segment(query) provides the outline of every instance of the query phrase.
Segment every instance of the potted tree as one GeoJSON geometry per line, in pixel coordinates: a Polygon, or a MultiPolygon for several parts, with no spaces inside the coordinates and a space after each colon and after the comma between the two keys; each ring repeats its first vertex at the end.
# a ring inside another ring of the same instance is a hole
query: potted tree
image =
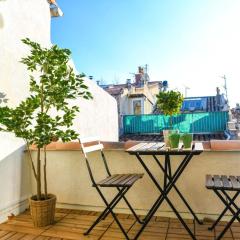
{"type": "Polygon", "coordinates": [[[74,118],[79,110],[77,106],[70,104],[70,101],[80,97],[87,99],[92,98],[87,86],[84,84],[83,75],[76,75],[73,70],[69,65],[71,51],[67,49],[61,49],[55,45],[50,48],[45,48],[27,38],[21,41],[31,48],[31,52],[29,56],[22,58],[21,62],[27,66],[27,69],[31,72],[30,77],[30,96],[25,99],[17,107],[10,107],[6,106],[0,107],[0,130],[3,131],[13,132],[17,137],[21,137],[25,140],[37,188],[36,193],[29,199],[31,213],[33,220],[35,226],[45,226],[53,223],[55,210],[56,196],[48,193],[47,182],[47,145],[53,141],[60,140],[64,142],[70,141],[77,138],[78,134],[71,128],[74,118]],[[30,150],[32,143],[36,146],[37,152],[36,159],[34,160],[30,150]]]}
{"type": "MultiPolygon", "coordinates": [[[[178,134],[178,131],[173,132],[173,119],[172,121],[173,115],[174,115],[179,113],[183,102],[183,96],[179,91],[175,91],[171,90],[172,91],[168,91],[158,92],[160,93],[156,96],[157,98],[157,107],[164,115],[169,116],[169,129],[167,129],[163,130],[164,139],[166,146],[170,146],[169,141],[169,134],[178,134]]],[[[173,139],[180,139],[177,137],[173,137],[173,139]]]]}

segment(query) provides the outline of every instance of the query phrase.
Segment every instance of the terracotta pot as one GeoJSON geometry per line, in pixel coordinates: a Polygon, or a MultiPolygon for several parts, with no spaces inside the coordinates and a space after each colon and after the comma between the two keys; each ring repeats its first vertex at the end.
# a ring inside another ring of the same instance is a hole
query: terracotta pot
{"type": "MultiPolygon", "coordinates": [[[[53,224],[54,222],[55,211],[56,203],[56,196],[52,194],[49,194],[47,200],[43,200],[38,201],[36,195],[32,196],[29,200],[31,216],[32,216],[33,223],[35,227],[41,227],[53,224]]],[[[43,198],[44,199],[44,195],[43,198]]]]}

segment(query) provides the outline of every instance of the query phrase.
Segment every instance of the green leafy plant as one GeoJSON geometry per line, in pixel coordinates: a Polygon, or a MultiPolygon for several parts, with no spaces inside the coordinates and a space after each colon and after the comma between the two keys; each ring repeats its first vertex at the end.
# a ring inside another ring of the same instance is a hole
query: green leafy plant
{"type": "Polygon", "coordinates": [[[178,91],[176,91],[170,90],[172,91],[162,92],[158,92],[160,93],[156,96],[157,98],[157,107],[164,115],[168,115],[170,116],[169,121],[170,126],[172,129],[172,116],[179,113],[184,99],[182,94],[178,91]]]}
{"type": "Polygon", "coordinates": [[[167,137],[169,137],[170,145],[171,148],[178,148],[179,145],[180,135],[179,133],[172,133],[167,137]]]}
{"type": "Polygon", "coordinates": [[[61,49],[55,45],[50,48],[45,48],[27,38],[22,40],[24,44],[28,45],[31,49],[29,56],[22,58],[21,62],[26,65],[28,70],[31,72],[30,77],[30,96],[28,97],[17,106],[13,108],[6,106],[0,108],[0,130],[3,131],[13,132],[18,137],[25,139],[30,158],[33,172],[37,185],[37,200],[48,199],[47,182],[47,173],[46,169],[47,163],[47,159],[46,146],[55,140],[59,139],[65,142],[75,139],[79,136],[71,127],[76,114],[79,110],[78,106],[71,105],[70,101],[80,97],[91,100],[92,96],[84,82],[83,78],[84,74],[76,75],[73,70],[69,65],[71,51],[67,49],[61,49]],[[35,164],[33,160],[30,149],[31,144],[35,145],[37,149],[37,157],[35,164]],[[43,162],[44,195],[42,193],[42,182],[41,178],[42,172],[42,160],[43,162]],[[43,157],[40,151],[43,150],[43,157]]]}
{"type": "Polygon", "coordinates": [[[183,133],[181,137],[181,139],[183,142],[184,148],[190,148],[192,144],[193,138],[193,134],[189,133],[183,133]]]}

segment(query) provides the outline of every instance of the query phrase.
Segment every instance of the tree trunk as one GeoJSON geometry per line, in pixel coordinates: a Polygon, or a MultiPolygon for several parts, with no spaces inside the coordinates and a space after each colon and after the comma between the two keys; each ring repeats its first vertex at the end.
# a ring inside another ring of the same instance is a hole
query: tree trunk
{"type": "Polygon", "coordinates": [[[26,140],[27,149],[29,156],[30,161],[32,168],[35,179],[36,181],[37,179],[37,175],[33,160],[31,152],[28,141],[26,139],[25,142],[26,140]]]}
{"type": "Polygon", "coordinates": [[[44,187],[45,199],[48,199],[47,184],[47,170],[46,172],[47,163],[46,148],[46,144],[44,147],[44,187]]]}
{"type": "Polygon", "coordinates": [[[41,150],[38,146],[37,155],[37,181],[36,179],[37,185],[37,200],[41,200],[41,161],[40,157],[41,159],[40,152],[41,150]]]}

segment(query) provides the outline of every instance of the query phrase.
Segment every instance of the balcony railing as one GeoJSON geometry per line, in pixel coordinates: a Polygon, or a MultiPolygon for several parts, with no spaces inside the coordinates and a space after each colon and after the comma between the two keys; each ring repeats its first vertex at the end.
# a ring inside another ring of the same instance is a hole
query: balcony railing
{"type": "MultiPolygon", "coordinates": [[[[181,132],[205,133],[218,132],[222,132],[226,130],[226,126],[228,121],[228,112],[209,112],[205,113],[195,113],[191,114],[191,113],[175,115],[172,117],[173,129],[177,129],[181,132]]],[[[160,133],[162,130],[170,128],[169,121],[170,116],[158,115],[154,115],[150,114],[148,115],[125,115],[123,118],[123,128],[125,134],[144,133],[160,133]]]]}

